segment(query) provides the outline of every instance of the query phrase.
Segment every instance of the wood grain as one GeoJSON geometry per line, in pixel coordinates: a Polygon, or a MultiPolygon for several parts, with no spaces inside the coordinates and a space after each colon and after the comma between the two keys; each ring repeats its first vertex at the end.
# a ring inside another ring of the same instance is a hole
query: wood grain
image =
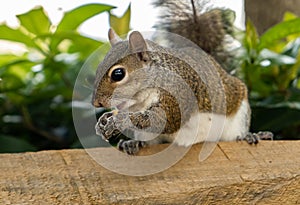
{"type": "MultiPolygon", "coordinates": [[[[175,165],[165,171],[153,175],[136,177],[117,174],[102,167],[88,155],[85,150],[44,151],[35,153],[5,154],[0,154],[0,204],[300,204],[300,141],[268,141],[260,143],[256,146],[250,146],[243,142],[221,142],[206,161],[199,162],[198,157],[202,145],[196,145],[175,165]]],[[[167,145],[158,145],[143,150],[143,155],[155,151],[164,149],[167,145]]],[[[96,148],[104,151],[103,157],[109,158],[114,148],[96,148]]],[[[124,161],[112,160],[117,166],[125,166],[124,161]]]]}

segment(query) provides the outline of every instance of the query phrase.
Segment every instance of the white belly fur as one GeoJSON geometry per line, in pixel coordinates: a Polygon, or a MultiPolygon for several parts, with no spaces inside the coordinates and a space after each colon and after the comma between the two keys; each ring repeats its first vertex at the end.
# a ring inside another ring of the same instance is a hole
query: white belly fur
{"type": "Polygon", "coordinates": [[[249,105],[247,101],[243,101],[239,109],[236,114],[229,117],[222,115],[206,113],[198,113],[191,117],[191,119],[176,133],[171,136],[177,144],[181,146],[189,146],[193,144],[205,141],[231,141],[236,140],[238,136],[242,137],[245,136],[248,131],[249,127],[250,112],[249,105]]]}

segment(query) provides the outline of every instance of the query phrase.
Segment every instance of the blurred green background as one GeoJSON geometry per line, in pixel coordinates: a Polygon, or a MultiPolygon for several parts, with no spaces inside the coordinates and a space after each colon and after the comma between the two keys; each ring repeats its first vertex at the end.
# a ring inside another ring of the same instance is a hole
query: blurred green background
{"type": "MultiPolygon", "coordinates": [[[[65,13],[58,25],[52,25],[45,10],[41,7],[37,7],[23,14],[17,16],[20,23],[19,28],[12,28],[5,24],[0,24],[0,40],[4,40],[23,44],[26,48],[26,52],[21,55],[10,53],[0,54],[0,152],[12,152],[35,151],[49,149],[78,148],[80,144],[76,135],[72,118],[72,97],[75,80],[85,60],[98,48],[106,42],[100,41],[83,35],[78,32],[79,26],[89,19],[103,12],[108,12],[110,25],[119,35],[127,33],[130,29],[130,6],[120,18],[112,14],[113,6],[101,4],[86,4],[65,13]]],[[[234,74],[244,80],[248,87],[253,116],[251,127],[251,131],[268,130],[275,132],[275,139],[300,139],[300,55],[299,51],[300,45],[300,18],[291,13],[286,13],[282,21],[259,36],[254,25],[248,20],[245,30],[237,32],[236,39],[241,45],[237,50],[237,54],[234,58],[237,63],[234,74]]]]}

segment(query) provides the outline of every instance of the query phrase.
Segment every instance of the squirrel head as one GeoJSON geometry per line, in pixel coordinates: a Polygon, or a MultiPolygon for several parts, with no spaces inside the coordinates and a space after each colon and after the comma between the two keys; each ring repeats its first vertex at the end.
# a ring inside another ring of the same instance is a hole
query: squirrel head
{"type": "Polygon", "coordinates": [[[133,96],[137,89],[135,89],[142,80],[142,76],[135,75],[131,75],[131,73],[141,68],[145,68],[150,62],[150,58],[147,51],[147,45],[146,41],[141,34],[137,31],[133,31],[129,36],[128,40],[123,40],[115,33],[113,29],[110,29],[108,35],[109,40],[111,45],[111,48],[99,66],[96,73],[96,77],[94,85],[94,91],[92,100],[92,104],[96,107],[104,107],[108,108],[112,107],[111,101],[113,94],[117,98],[123,98],[119,103],[124,105],[124,99],[127,99],[128,103],[134,104],[133,100],[128,98],[133,96]],[[115,95],[116,90],[119,90],[119,94],[115,95]]]}

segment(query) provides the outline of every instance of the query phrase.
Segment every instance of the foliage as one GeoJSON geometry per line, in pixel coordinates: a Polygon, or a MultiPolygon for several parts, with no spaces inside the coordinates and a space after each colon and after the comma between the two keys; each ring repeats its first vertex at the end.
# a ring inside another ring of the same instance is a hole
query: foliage
{"type": "MultiPolygon", "coordinates": [[[[13,28],[5,24],[0,24],[0,40],[9,41],[23,47],[27,51],[22,53],[5,53],[0,55],[0,152],[8,152],[31,151],[46,149],[69,148],[79,144],[77,139],[72,120],[71,103],[74,84],[78,73],[85,59],[104,43],[104,42],[87,37],[77,32],[80,25],[92,17],[104,12],[110,12],[114,7],[109,5],[99,4],[86,4],[65,13],[58,25],[53,25],[47,15],[47,12],[41,7],[37,7],[23,14],[17,16],[20,24],[17,28],[13,28]]],[[[127,32],[129,28],[130,12],[130,6],[125,20],[121,18],[113,17],[114,27],[118,26],[118,22],[124,24],[122,32],[127,32]]]]}
{"type": "Polygon", "coordinates": [[[243,51],[241,55],[241,69],[238,74],[243,78],[247,85],[249,90],[249,96],[253,113],[252,124],[253,131],[266,130],[270,130],[276,133],[278,139],[300,139],[299,131],[300,127],[300,54],[299,50],[300,46],[300,18],[297,17],[290,13],[287,13],[283,21],[272,27],[259,37],[254,26],[250,21],[247,22],[246,29],[242,43],[243,51]]]}
{"type": "Polygon", "coordinates": [[[128,33],[130,29],[130,24],[129,26],[131,15],[131,6],[130,4],[124,14],[120,17],[118,17],[110,12],[109,17],[110,26],[113,28],[114,28],[115,32],[120,36],[128,33]]]}

